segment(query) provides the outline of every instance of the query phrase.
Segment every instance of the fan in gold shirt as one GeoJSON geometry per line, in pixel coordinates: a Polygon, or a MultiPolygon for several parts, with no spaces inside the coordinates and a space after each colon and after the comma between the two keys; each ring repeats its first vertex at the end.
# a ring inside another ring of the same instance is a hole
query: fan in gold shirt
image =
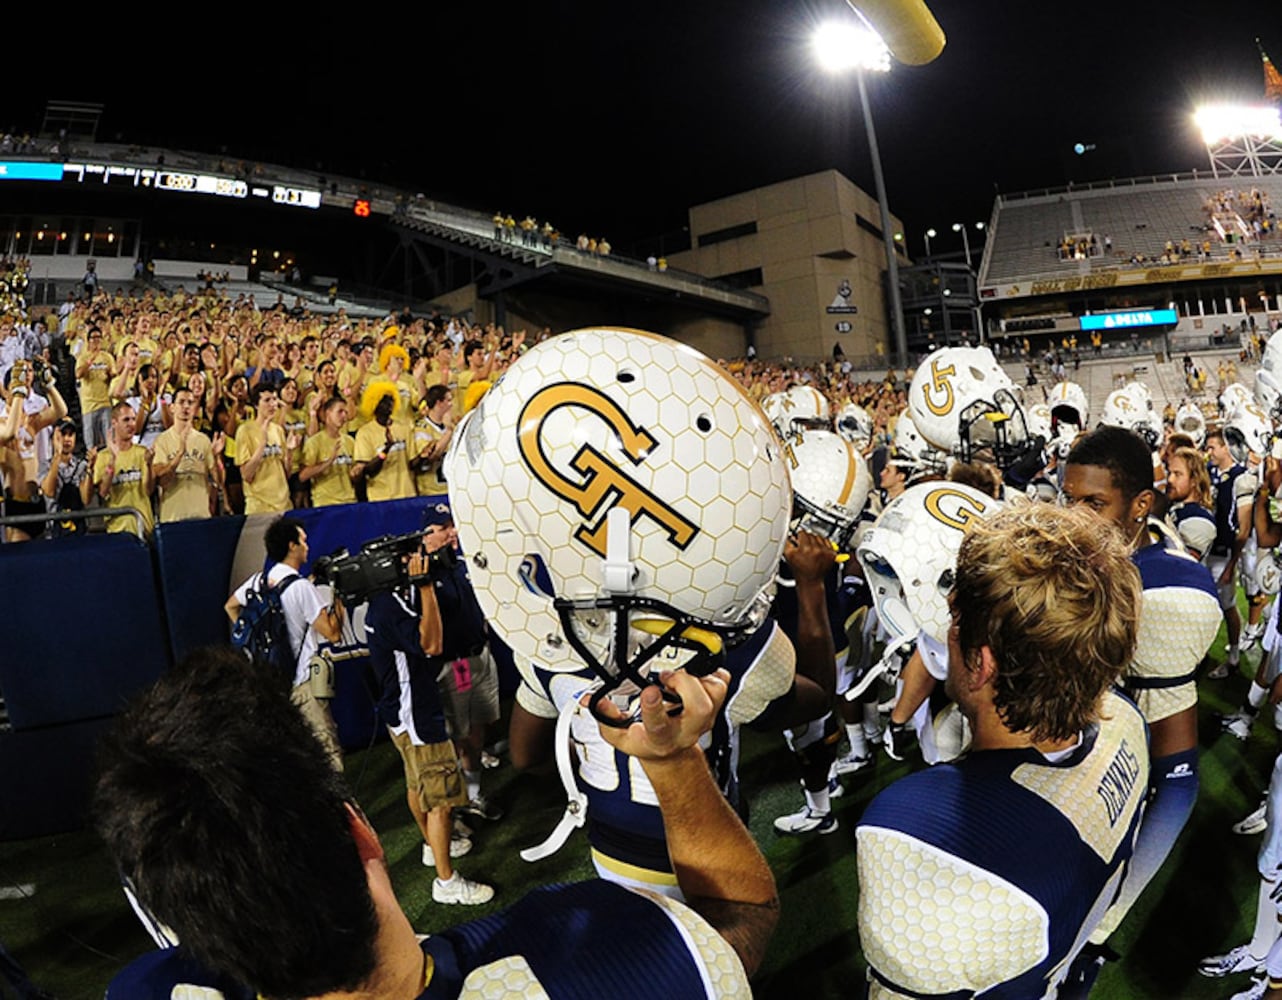
{"type": "Polygon", "coordinates": [[[379,380],[371,383],[362,395],[361,410],[373,418],[357,432],[354,451],[355,475],[365,477],[368,500],[374,501],[415,497],[415,487],[409,464],[411,457],[408,425],[392,420],[399,403],[399,396],[394,383],[379,380]]]}

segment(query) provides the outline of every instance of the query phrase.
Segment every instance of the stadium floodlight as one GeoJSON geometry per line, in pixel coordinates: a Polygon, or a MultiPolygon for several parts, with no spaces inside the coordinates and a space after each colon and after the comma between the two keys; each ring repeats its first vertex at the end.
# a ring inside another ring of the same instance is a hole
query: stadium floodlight
{"type": "Polygon", "coordinates": [[[1224,140],[1247,136],[1269,139],[1282,139],[1282,114],[1277,107],[1267,106],[1207,105],[1197,109],[1193,117],[1202,134],[1204,141],[1208,146],[1224,140]]]}
{"type": "Polygon", "coordinates": [[[1206,144],[1214,176],[1263,176],[1282,174],[1282,114],[1276,106],[1207,105],[1197,109],[1194,119],[1206,144]]]}
{"type": "Polygon", "coordinates": [[[890,298],[889,315],[899,365],[907,368],[909,359],[899,283],[898,261],[893,237],[894,229],[892,224],[875,129],[865,83],[865,72],[887,72],[890,67],[890,54],[883,40],[860,15],[859,20],[830,21],[820,25],[812,37],[813,51],[821,67],[829,72],[854,70],[872,165],[886,259],[887,290],[890,298]]]}
{"type": "Polygon", "coordinates": [[[821,67],[830,72],[840,72],[854,69],[879,72],[888,72],[890,68],[890,53],[881,36],[865,24],[847,20],[825,22],[816,29],[812,40],[815,56],[821,67]]]}

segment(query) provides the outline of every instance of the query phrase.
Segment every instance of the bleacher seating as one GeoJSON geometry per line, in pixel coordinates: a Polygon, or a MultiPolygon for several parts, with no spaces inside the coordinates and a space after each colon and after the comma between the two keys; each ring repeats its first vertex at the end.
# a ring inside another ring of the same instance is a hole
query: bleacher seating
{"type": "MultiPolygon", "coordinates": [[[[1198,244],[1208,220],[1205,208],[1208,199],[1225,188],[1239,190],[1260,189],[1267,192],[1275,208],[1282,207],[1282,178],[1216,177],[1199,174],[1105,186],[1000,197],[989,230],[989,241],[980,275],[980,285],[1079,274],[1127,265],[1135,253],[1152,260],[1160,258],[1168,240],[1177,243],[1185,237],[1198,244]],[[1086,260],[1061,260],[1056,247],[1066,233],[1094,232],[1102,248],[1105,235],[1111,238],[1112,250],[1086,260]]],[[[1212,257],[1225,258],[1226,248],[1216,237],[1212,257]]],[[[1282,251],[1282,240],[1275,236],[1264,245],[1275,252],[1282,251]]]]}

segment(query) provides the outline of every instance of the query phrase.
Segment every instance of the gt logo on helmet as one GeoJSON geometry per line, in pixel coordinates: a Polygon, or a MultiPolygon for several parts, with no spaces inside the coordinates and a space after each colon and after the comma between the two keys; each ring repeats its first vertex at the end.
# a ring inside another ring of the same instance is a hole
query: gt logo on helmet
{"type": "Polygon", "coordinates": [[[606,513],[616,504],[627,510],[634,521],[645,515],[663,528],[674,545],[684,550],[699,533],[699,528],[661,499],[634,480],[593,445],[583,444],[569,465],[584,478],[578,483],[553,467],[543,450],[542,437],[545,422],[556,409],[565,406],[579,407],[596,415],[612,430],[630,461],[639,466],[659,442],[646,430],[634,424],[625,412],[604,392],[585,384],[562,382],[542,388],[525,404],[517,427],[520,454],[537,480],[558,496],[571,503],[587,521],[574,532],[574,537],[604,558],[606,554],[606,513]]]}
{"type": "Polygon", "coordinates": [[[929,385],[923,388],[923,396],[926,407],[937,416],[943,416],[950,412],[954,404],[954,393],[951,383],[947,377],[956,375],[955,365],[950,364],[941,368],[937,360],[932,360],[931,365],[931,379],[929,385]],[[937,404],[932,397],[932,392],[943,392],[943,401],[937,404]]]}
{"type": "Polygon", "coordinates": [[[985,507],[969,495],[958,490],[944,487],[931,491],[925,498],[923,503],[927,512],[938,521],[962,532],[970,525],[984,517],[985,507]],[[944,511],[943,502],[949,499],[957,500],[956,504],[949,504],[951,511],[944,511]]]}

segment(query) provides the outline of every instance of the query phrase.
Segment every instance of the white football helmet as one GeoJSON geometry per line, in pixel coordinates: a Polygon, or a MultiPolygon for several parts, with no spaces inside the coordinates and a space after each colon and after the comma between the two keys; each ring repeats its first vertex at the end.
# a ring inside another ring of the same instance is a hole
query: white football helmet
{"type": "Polygon", "coordinates": [[[1121,427],[1133,431],[1145,440],[1150,448],[1156,448],[1161,441],[1162,429],[1160,418],[1149,406],[1143,398],[1137,399],[1127,387],[1110,391],[1106,399],[1101,419],[1101,425],[1121,427]]]}
{"type": "Polygon", "coordinates": [[[1053,386],[1049,392],[1048,404],[1052,418],[1052,427],[1058,436],[1058,429],[1061,425],[1068,424],[1079,431],[1088,429],[1088,403],[1085,391],[1076,382],[1062,381],[1053,386]]]}
{"type": "Polygon", "coordinates": [[[843,549],[847,548],[873,484],[867,463],[852,443],[829,431],[808,430],[786,448],[785,455],[790,467],[797,527],[826,537],[843,549]]]}
{"type": "Polygon", "coordinates": [[[762,401],[762,409],[781,440],[786,441],[807,428],[831,429],[828,401],[820,391],[810,386],[794,385],[785,391],[768,395],[762,401]]]}
{"type": "Polygon", "coordinates": [[[1256,373],[1255,382],[1255,397],[1261,408],[1275,418],[1282,418],[1282,373],[1277,375],[1262,368],[1256,373]]]}
{"type": "Polygon", "coordinates": [[[1269,339],[1262,354],[1260,365],[1255,377],[1255,396],[1262,408],[1274,418],[1282,417],[1282,336],[1275,332],[1269,339]]]}
{"type": "Polygon", "coordinates": [[[948,604],[957,556],[966,528],[976,520],[989,517],[1002,506],[1000,502],[967,485],[948,482],[928,482],[911,487],[889,504],[858,545],[857,556],[864,569],[880,622],[885,626],[892,639],[924,631],[945,647],[951,619],[948,604]]]}
{"type": "Polygon", "coordinates": [[[908,409],[920,434],[937,449],[969,461],[981,457],[988,457],[1001,468],[1007,468],[1025,449],[1029,439],[1018,389],[998,364],[989,348],[952,347],[938,350],[927,357],[918,368],[909,387],[908,409]]]}
{"type": "Polygon", "coordinates": [[[1261,551],[1257,555],[1254,572],[1254,577],[1257,588],[1262,593],[1270,596],[1277,595],[1282,588],[1282,568],[1279,564],[1275,548],[1261,551]]]}
{"type": "Polygon", "coordinates": [[[1026,426],[1030,437],[1041,437],[1045,443],[1053,439],[1051,406],[1047,403],[1036,403],[1026,408],[1025,413],[1026,426]]]}
{"type": "Polygon", "coordinates": [[[799,423],[805,427],[818,427],[822,429],[831,429],[830,410],[827,398],[820,390],[808,385],[795,385],[788,389],[786,394],[792,405],[789,415],[794,424],[799,423]]]}
{"type": "Polygon", "coordinates": [[[691,347],[641,331],[606,328],[573,331],[541,342],[515,361],[458,427],[445,462],[453,511],[477,600],[491,625],[516,654],[552,669],[577,670],[586,664],[603,679],[605,693],[627,680],[644,686],[648,661],[664,650],[682,649],[711,670],[724,644],[734,644],[764,619],[789,526],[793,497],[781,447],[758,408],[729,375],[691,347]]]}
{"type": "Polygon", "coordinates": [[[918,475],[931,474],[944,475],[948,470],[949,456],[935,448],[920,434],[907,410],[898,416],[890,450],[890,462],[906,470],[906,476],[910,481],[918,475]]]}
{"type": "Polygon", "coordinates": [[[1273,437],[1273,426],[1267,414],[1252,400],[1235,408],[1222,428],[1225,443],[1236,462],[1249,465],[1251,452],[1255,455],[1257,461],[1267,454],[1273,437]]]}
{"type": "Polygon", "coordinates": [[[1150,389],[1144,382],[1137,380],[1132,380],[1124,384],[1123,388],[1135,401],[1141,404],[1144,408],[1149,410],[1153,409],[1152,394],[1150,389]]]}
{"type": "Polygon", "coordinates": [[[1205,442],[1207,429],[1205,416],[1198,404],[1188,401],[1184,401],[1177,410],[1174,425],[1174,431],[1189,435],[1194,441],[1197,448],[1202,448],[1205,442]]]}
{"type": "Polygon", "coordinates": [[[836,423],[836,431],[843,439],[851,442],[859,448],[865,448],[873,438],[874,426],[872,418],[865,409],[852,402],[842,407],[837,416],[836,423]]]}
{"type": "Polygon", "coordinates": [[[1243,383],[1235,382],[1225,387],[1218,398],[1219,409],[1222,418],[1228,419],[1238,407],[1254,401],[1254,397],[1243,383]]]}

